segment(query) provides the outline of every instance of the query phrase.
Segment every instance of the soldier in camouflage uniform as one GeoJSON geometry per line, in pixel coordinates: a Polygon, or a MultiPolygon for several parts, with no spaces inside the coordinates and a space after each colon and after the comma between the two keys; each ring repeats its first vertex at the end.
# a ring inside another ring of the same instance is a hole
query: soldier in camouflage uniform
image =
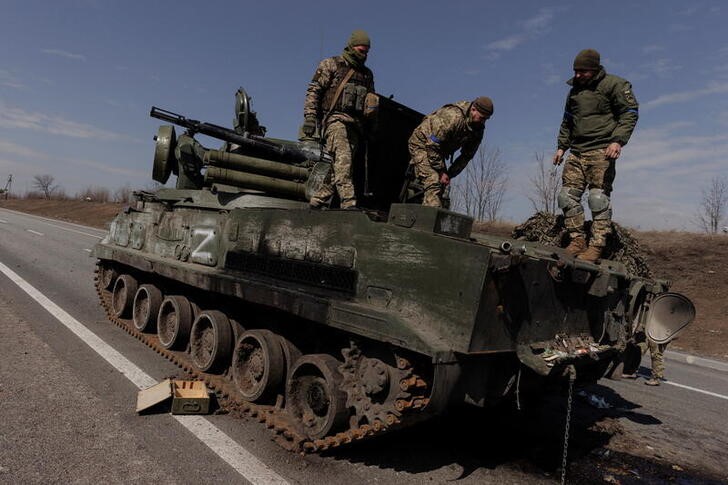
{"type": "MultiPolygon", "coordinates": [[[[661,381],[665,380],[664,375],[665,368],[664,361],[664,353],[668,343],[659,344],[647,337],[643,331],[636,336],[637,340],[636,345],[640,351],[639,356],[635,356],[636,362],[634,362],[628,367],[636,369],[639,365],[640,357],[649,351],[651,360],[651,376],[644,383],[651,386],[659,386],[661,381]]],[[[637,376],[636,370],[633,374],[622,374],[623,378],[635,379],[637,376]]]]}
{"type": "Polygon", "coordinates": [[[607,237],[612,231],[610,194],[615,176],[615,161],[620,156],[622,147],[626,145],[636,125],[638,117],[638,105],[629,82],[617,76],[607,74],[601,65],[599,53],[591,48],[578,52],[573,65],[575,76],[567,83],[572,86],[567,97],[564,115],[558,138],[558,148],[553,157],[553,165],[559,165],[563,160],[564,152],[570,150],[562,175],[562,187],[558,197],[558,203],[565,216],[565,224],[571,239],[566,251],[582,260],[594,262],[601,256],[607,237]],[[582,195],[588,187],[588,204],[592,214],[592,232],[588,247],[586,241],[584,226],[584,212],[581,202],[582,195]]]}
{"type": "Polygon", "coordinates": [[[442,197],[444,189],[449,185],[451,179],[460,173],[473,157],[480,145],[484,135],[485,123],[493,114],[493,103],[489,97],[479,97],[473,101],[462,101],[452,104],[448,104],[427,116],[414,131],[409,140],[410,164],[414,167],[414,172],[424,189],[423,206],[443,207],[442,197]],[[459,149],[461,153],[448,169],[444,161],[459,149]]]}
{"type": "Polygon", "coordinates": [[[645,385],[658,386],[663,379],[664,381],[664,373],[665,369],[664,362],[664,354],[667,344],[659,344],[647,338],[647,345],[650,353],[651,361],[651,378],[645,381],[645,385]]]}
{"type": "Polygon", "coordinates": [[[313,208],[320,208],[328,204],[335,190],[341,199],[341,208],[348,209],[356,208],[357,202],[352,177],[353,171],[352,162],[364,135],[363,111],[366,94],[374,92],[373,73],[364,65],[370,46],[370,40],[366,32],[357,29],[352,34],[341,56],[330,57],[321,61],[308,87],[304,108],[304,122],[301,129],[305,136],[313,137],[318,126],[322,132],[326,150],[333,156],[333,185],[330,172],[319,190],[311,198],[310,203],[313,208]]]}

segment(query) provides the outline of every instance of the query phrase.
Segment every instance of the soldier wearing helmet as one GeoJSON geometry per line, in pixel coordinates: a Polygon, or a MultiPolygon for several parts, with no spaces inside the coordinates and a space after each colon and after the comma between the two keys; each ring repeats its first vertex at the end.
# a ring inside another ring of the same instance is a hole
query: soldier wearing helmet
{"type": "Polygon", "coordinates": [[[564,212],[565,224],[570,236],[570,242],[566,249],[571,254],[582,260],[593,262],[600,258],[608,236],[612,230],[612,210],[610,196],[615,175],[615,161],[621,155],[622,147],[627,144],[636,125],[638,117],[638,104],[629,82],[617,76],[607,74],[600,62],[600,54],[594,49],[585,49],[578,53],[573,63],[574,77],[567,82],[571,87],[566,100],[566,104],[557,142],[557,150],[553,157],[553,165],[562,164],[565,151],[570,150],[562,174],[562,188],[558,195],[558,205],[564,212]],[[588,247],[584,225],[584,212],[581,202],[582,195],[588,188],[588,204],[592,214],[592,229],[588,247]]]}
{"type": "Polygon", "coordinates": [[[410,164],[414,170],[415,175],[424,188],[423,206],[443,207],[443,191],[450,183],[450,179],[461,173],[477,151],[484,136],[485,122],[493,115],[493,103],[490,98],[483,96],[471,101],[462,101],[446,105],[425,117],[421,123],[413,132],[409,140],[410,164]],[[459,149],[460,153],[450,166],[446,166],[446,159],[453,155],[459,149]]]}
{"type": "Polygon", "coordinates": [[[339,194],[341,209],[355,209],[357,205],[356,195],[353,183],[353,170],[352,163],[364,135],[363,115],[366,95],[374,92],[374,83],[372,71],[364,65],[371,45],[369,35],[364,30],[355,30],[351,35],[342,55],[328,58],[321,61],[308,87],[304,107],[304,122],[301,128],[303,135],[310,138],[319,130],[326,149],[333,156],[333,173],[329,173],[321,187],[311,198],[310,203],[313,208],[320,208],[329,204],[335,192],[339,194]]]}

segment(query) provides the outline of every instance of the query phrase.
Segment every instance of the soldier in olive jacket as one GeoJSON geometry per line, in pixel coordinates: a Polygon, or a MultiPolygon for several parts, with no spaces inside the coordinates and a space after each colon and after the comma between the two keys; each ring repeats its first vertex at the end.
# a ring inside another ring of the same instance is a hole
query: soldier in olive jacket
{"type": "Polygon", "coordinates": [[[638,120],[638,105],[629,82],[617,76],[607,74],[601,65],[599,53],[591,48],[578,52],[573,65],[575,76],[567,83],[572,86],[567,97],[564,115],[558,137],[558,148],[553,157],[553,165],[559,165],[563,160],[564,153],[569,150],[562,176],[562,187],[558,197],[558,204],[565,214],[565,224],[571,239],[567,251],[578,258],[594,262],[601,256],[606,240],[612,229],[612,212],[610,196],[615,175],[615,161],[620,156],[622,147],[628,142],[638,120]],[[584,211],[580,201],[585,189],[589,189],[588,202],[593,218],[591,236],[587,247],[584,225],[584,211]]]}
{"type": "Polygon", "coordinates": [[[493,104],[490,98],[483,96],[471,101],[463,101],[446,105],[425,117],[410,137],[408,145],[414,172],[424,189],[423,206],[443,207],[442,195],[450,180],[461,172],[473,157],[480,145],[484,135],[485,122],[493,114],[493,104]],[[460,154],[448,169],[445,162],[456,150],[460,150],[460,154]]]}

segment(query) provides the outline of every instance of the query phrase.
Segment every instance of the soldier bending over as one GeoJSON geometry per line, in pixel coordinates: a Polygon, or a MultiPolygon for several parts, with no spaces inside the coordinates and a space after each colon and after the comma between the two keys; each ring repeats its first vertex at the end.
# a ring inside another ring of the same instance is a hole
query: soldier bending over
{"type": "Polygon", "coordinates": [[[493,114],[493,104],[490,98],[483,96],[472,101],[462,101],[444,106],[424,118],[422,122],[413,132],[409,140],[410,163],[413,167],[416,176],[424,188],[423,206],[443,207],[442,197],[444,189],[449,185],[451,179],[460,173],[474,156],[480,145],[484,135],[485,123],[493,114]],[[460,154],[449,167],[446,167],[445,159],[459,149],[460,154]]]}

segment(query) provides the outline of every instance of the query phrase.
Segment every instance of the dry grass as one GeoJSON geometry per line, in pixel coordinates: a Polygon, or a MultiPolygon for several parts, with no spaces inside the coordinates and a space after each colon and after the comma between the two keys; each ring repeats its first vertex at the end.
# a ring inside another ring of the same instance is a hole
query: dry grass
{"type": "Polygon", "coordinates": [[[124,204],[110,203],[90,202],[79,200],[55,200],[33,199],[11,199],[7,200],[0,200],[0,207],[76,223],[107,230],[107,225],[124,206],[124,204]]]}

